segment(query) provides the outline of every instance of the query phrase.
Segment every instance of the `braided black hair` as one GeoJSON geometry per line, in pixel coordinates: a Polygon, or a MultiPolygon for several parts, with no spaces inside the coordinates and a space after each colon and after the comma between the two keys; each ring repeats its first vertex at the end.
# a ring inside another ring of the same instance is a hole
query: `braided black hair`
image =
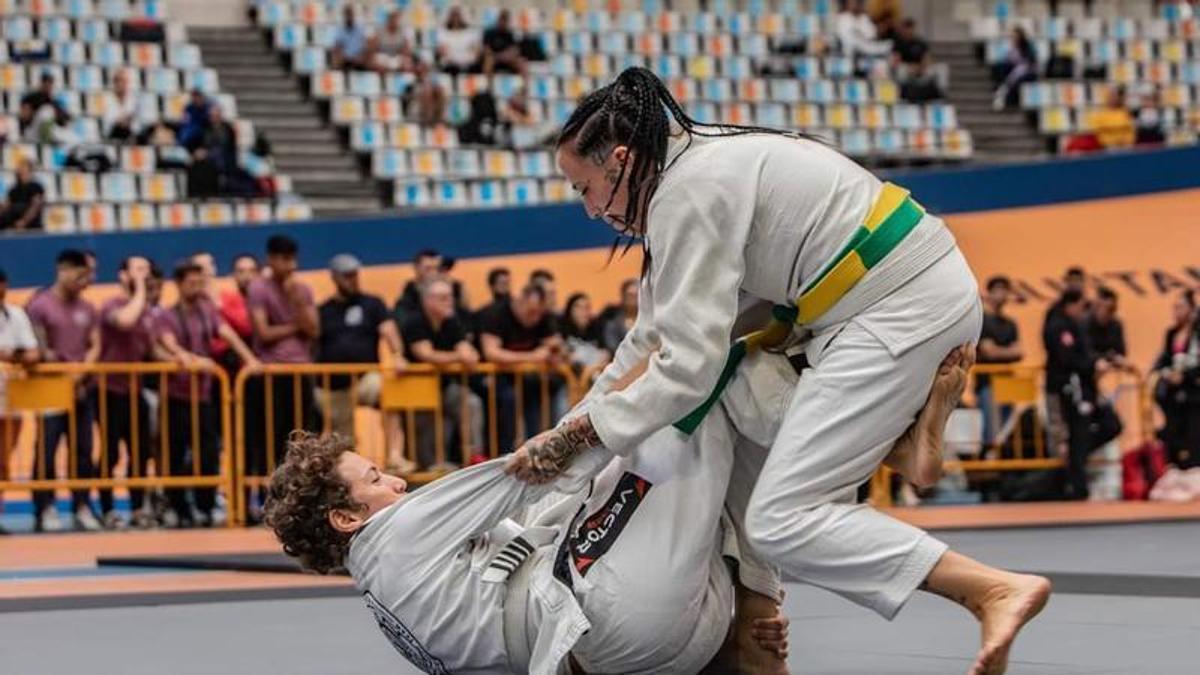
{"type": "MultiPolygon", "coordinates": [[[[586,95],[563,126],[558,138],[557,147],[574,139],[576,153],[602,164],[614,146],[625,145],[633,152],[632,165],[624,161],[612,184],[619,185],[627,172],[629,197],[624,216],[624,234],[630,236],[643,208],[648,205],[665,169],[672,120],[680,127],[690,143],[693,136],[706,137],[753,134],[771,134],[795,138],[813,138],[802,133],[757,126],[703,123],[689,116],[663,83],[652,71],[642,67],[632,67],[623,71],[615,81],[586,95]]],[[[606,211],[616,193],[614,189],[604,210],[606,211]]]]}

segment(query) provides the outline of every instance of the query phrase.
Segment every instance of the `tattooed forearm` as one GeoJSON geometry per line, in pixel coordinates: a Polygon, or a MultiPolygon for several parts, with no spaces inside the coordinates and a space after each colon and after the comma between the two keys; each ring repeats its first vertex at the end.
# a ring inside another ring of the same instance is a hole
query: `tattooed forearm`
{"type": "Polygon", "coordinates": [[[557,429],[531,440],[528,449],[531,464],[534,470],[544,478],[548,478],[562,472],[581,451],[602,445],[600,439],[587,415],[583,415],[567,422],[557,429]]]}

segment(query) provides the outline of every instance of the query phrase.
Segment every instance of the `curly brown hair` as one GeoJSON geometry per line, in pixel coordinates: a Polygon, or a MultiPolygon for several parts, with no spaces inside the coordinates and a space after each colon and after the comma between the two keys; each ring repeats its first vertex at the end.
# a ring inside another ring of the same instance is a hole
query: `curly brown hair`
{"type": "Polygon", "coordinates": [[[342,453],[355,451],[353,440],[337,433],[324,438],[298,429],[289,435],[287,455],[271,476],[265,507],[265,521],[280,541],[286,554],[297,559],[303,568],[322,574],[342,571],[352,535],[336,530],[330,523],[329,514],[336,509],[357,510],[363,507],[351,497],[349,486],[339,476],[338,467],[342,453]]]}

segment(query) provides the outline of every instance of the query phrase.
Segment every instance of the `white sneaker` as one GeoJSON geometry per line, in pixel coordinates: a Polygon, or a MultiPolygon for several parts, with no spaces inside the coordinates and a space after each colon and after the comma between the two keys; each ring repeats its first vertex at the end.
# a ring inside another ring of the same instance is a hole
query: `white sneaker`
{"type": "Polygon", "coordinates": [[[115,511],[111,511],[103,516],[102,523],[105,530],[123,530],[128,527],[128,523],[115,511]]]}
{"type": "Polygon", "coordinates": [[[39,530],[45,532],[58,532],[62,530],[63,526],[58,513],[57,508],[53,505],[47,505],[41,512],[38,518],[39,530]]]}
{"type": "Polygon", "coordinates": [[[177,529],[180,525],[180,517],[174,510],[168,509],[161,515],[161,525],[168,529],[177,529]]]}
{"type": "Polygon", "coordinates": [[[91,532],[100,531],[104,528],[92,512],[90,508],[86,506],[81,506],[76,509],[74,516],[74,525],[77,530],[87,531],[91,532]]]}

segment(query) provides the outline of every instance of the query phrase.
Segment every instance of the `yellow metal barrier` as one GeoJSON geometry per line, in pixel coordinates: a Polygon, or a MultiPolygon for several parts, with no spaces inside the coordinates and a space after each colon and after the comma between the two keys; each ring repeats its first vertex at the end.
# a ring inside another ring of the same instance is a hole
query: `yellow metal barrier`
{"type": "Polygon", "coordinates": [[[140,494],[147,489],[183,490],[189,488],[221,489],[232,500],[233,475],[228,462],[228,450],[232,448],[231,391],[227,374],[215,365],[187,369],[174,363],[46,363],[26,368],[7,366],[0,372],[7,389],[7,414],[0,415],[0,431],[5,441],[0,447],[0,462],[7,468],[10,452],[16,456],[18,468],[12,477],[0,470],[0,493],[11,490],[50,491],[64,489],[73,491],[79,500],[89,498],[91,489],[99,490],[103,508],[111,508],[112,490],[120,487],[140,494]],[[218,462],[212,471],[202,470],[201,434],[207,432],[201,413],[203,396],[198,383],[211,376],[220,404],[218,462]],[[171,397],[170,379],[181,374],[187,375],[189,395],[185,402],[192,459],[191,472],[180,471],[183,448],[172,448],[172,423],[169,409],[180,399],[171,397]],[[65,414],[66,459],[56,462],[60,434],[52,434],[55,447],[46,447],[46,424],[60,425],[65,414]],[[147,431],[153,420],[146,419],[150,406],[142,392],[158,396],[158,441],[156,450],[147,431]],[[19,443],[14,428],[33,421],[33,438],[19,443]],[[118,472],[121,442],[125,449],[124,472],[118,472]],[[126,406],[127,415],[109,413],[114,406],[126,406]],[[123,429],[112,429],[110,422],[122,423],[123,429]]]}
{"type": "MultiPolygon", "coordinates": [[[[553,409],[556,377],[566,402],[571,405],[581,397],[579,380],[568,367],[478,365],[473,367],[414,364],[399,374],[377,363],[353,364],[321,364],[269,364],[253,369],[243,369],[235,379],[235,474],[238,478],[236,519],[243,523],[250,514],[248,498],[251,490],[263,490],[286,448],[286,438],[292,429],[301,427],[327,434],[335,430],[333,420],[346,415],[339,407],[359,408],[360,385],[369,378],[377,381],[378,398],[363,404],[377,408],[382,416],[403,415],[406,429],[403,456],[406,479],[415,484],[427,483],[479,455],[492,458],[510,450],[501,430],[510,431],[513,447],[533,433],[525,405],[529,386],[537,386],[539,403],[536,424],[546,430],[556,421],[553,409]],[[455,399],[459,462],[449,462],[446,445],[446,395],[455,399]],[[424,424],[418,424],[418,416],[433,417],[424,424]],[[432,440],[423,437],[432,429],[432,440]]],[[[398,466],[394,448],[369,443],[359,425],[353,428],[357,450],[383,466],[398,466]]]]}

